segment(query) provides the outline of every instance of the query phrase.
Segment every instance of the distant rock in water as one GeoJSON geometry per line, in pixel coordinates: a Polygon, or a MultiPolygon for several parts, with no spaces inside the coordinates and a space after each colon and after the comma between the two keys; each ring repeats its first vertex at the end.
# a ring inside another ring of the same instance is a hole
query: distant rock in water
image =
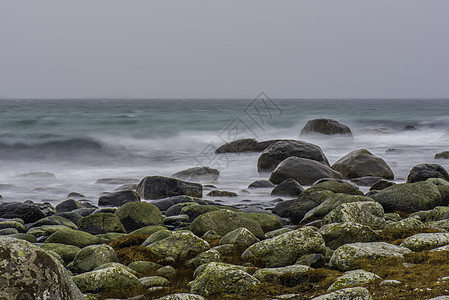
{"type": "Polygon", "coordinates": [[[411,125],[406,125],[403,129],[403,131],[413,131],[417,130],[415,126],[411,125]]]}
{"type": "Polygon", "coordinates": [[[260,142],[254,139],[247,138],[245,139],[241,139],[230,142],[223,145],[216,149],[215,153],[219,154],[220,153],[230,153],[253,152],[262,152],[268,147],[281,140],[272,140],[260,142]]]}
{"type": "Polygon", "coordinates": [[[158,176],[149,176],[142,179],[137,188],[137,192],[142,198],[147,199],[160,199],[168,197],[184,195],[189,196],[202,198],[203,185],[195,183],[183,181],[173,178],[158,176]]]}
{"type": "Polygon", "coordinates": [[[444,151],[436,154],[435,155],[434,159],[449,159],[449,151],[444,151]]]}
{"type": "Polygon", "coordinates": [[[182,180],[191,181],[214,181],[218,180],[219,175],[219,171],[216,169],[211,168],[207,167],[194,167],[176,173],[170,176],[171,177],[182,180]]]}
{"type": "Polygon", "coordinates": [[[247,187],[250,188],[267,188],[274,187],[275,185],[269,181],[267,180],[258,180],[253,182],[247,187]]]}
{"type": "Polygon", "coordinates": [[[360,133],[365,134],[394,134],[395,132],[394,130],[387,128],[363,128],[359,130],[360,133]]]}
{"type": "Polygon", "coordinates": [[[117,185],[130,184],[136,184],[140,181],[138,179],[126,178],[101,178],[103,179],[98,179],[96,182],[96,184],[113,184],[117,185]]]}
{"type": "Polygon", "coordinates": [[[326,119],[316,119],[308,121],[304,127],[301,131],[301,135],[317,134],[332,135],[347,135],[352,136],[351,129],[347,126],[338,122],[338,121],[331,119],[326,119]]]}

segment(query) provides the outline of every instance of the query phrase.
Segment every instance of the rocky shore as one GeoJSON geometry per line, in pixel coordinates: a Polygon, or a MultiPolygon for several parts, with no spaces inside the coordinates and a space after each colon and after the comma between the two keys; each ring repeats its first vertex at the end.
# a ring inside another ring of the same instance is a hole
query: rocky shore
{"type": "MultiPolygon", "coordinates": [[[[251,183],[247,189],[261,188],[279,197],[272,209],[224,205],[220,200],[235,196],[235,193],[216,189],[212,182],[219,180],[219,171],[208,167],[196,167],[179,172],[169,177],[147,176],[136,185],[130,182],[115,191],[102,195],[96,203],[84,199],[82,194],[72,193],[54,208],[50,203],[20,202],[0,202],[0,299],[239,299],[449,299],[449,174],[440,164],[420,164],[412,168],[405,183],[393,182],[394,174],[384,160],[365,149],[354,150],[331,165],[319,146],[297,140],[275,140],[260,143],[249,139],[227,144],[220,148],[219,153],[262,152],[255,166],[266,179],[251,183]],[[202,199],[206,194],[217,201],[202,199]]],[[[339,134],[352,139],[350,129],[320,118],[331,125],[311,122],[303,133],[330,128],[331,132],[321,134],[339,134]]],[[[109,178],[118,187],[123,181],[109,178]]]]}

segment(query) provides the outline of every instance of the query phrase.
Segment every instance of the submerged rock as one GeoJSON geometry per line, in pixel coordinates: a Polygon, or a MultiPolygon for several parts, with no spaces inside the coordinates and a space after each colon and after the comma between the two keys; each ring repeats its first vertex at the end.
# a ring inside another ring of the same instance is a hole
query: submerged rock
{"type": "Polygon", "coordinates": [[[214,181],[218,180],[219,175],[219,171],[216,169],[211,168],[207,167],[194,167],[176,173],[170,176],[170,177],[182,180],[189,181],[214,181]]]}
{"type": "Polygon", "coordinates": [[[335,120],[331,119],[312,119],[314,120],[309,120],[301,131],[301,135],[315,134],[334,135],[338,134],[339,135],[347,135],[352,136],[352,133],[349,127],[343,124],[342,124],[335,120]]]}
{"type": "Polygon", "coordinates": [[[183,195],[201,198],[203,189],[201,184],[183,181],[173,178],[164,177],[160,176],[150,176],[144,178],[137,187],[137,192],[142,198],[147,199],[160,199],[173,196],[183,195]]]}
{"type": "Polygon", "coordinates": [[[445,151],[435,154],[434,159],[449,159],[449,151],[445,151]]]}

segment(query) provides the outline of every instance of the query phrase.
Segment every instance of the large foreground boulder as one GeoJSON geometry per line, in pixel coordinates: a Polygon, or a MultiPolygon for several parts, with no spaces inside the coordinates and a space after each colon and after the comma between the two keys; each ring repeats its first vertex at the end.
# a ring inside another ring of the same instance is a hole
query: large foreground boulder
{"type": "Polygon", "coordinates": [[[391,169],[383,159],[374,155],[366,149],[360,149],[351,152],[345,155],[332,165],[332,169],[336,170],[342,174],[344,178],[349,178],[349,179],[362,177],[369,176],[382,177],[386,179],[393,179],[394,175],[391,169]]]}
{"type": "Polygon", "coordinates": [[[331,119],[315,119],[307,122],[303,129],[301,131],[301,135],[315,134],[334,135],[336,134],[353,136],[349,127],[343,124],[342,124],[335,120],[331,119]]]}
{"type": "Polygon", "coordinates": [[[150,176],[144,178],[138,185],[136,191],[142,198],[147,199],[160,199],[168,197],[183,195],[201,198],[203,189],[201,184],[193,183],[180,180],[173,178],[164,177],[160,176],[150,176]]]}
{"type": "Polygon", "coordinates": [[[219,175],[219,171],[216,169],[211,168],[207,167],[194,167],[176,173],[170,176],[170,177],[182,180],[189,181],[215,181],[218,179],[219,175]]]}
{"type": "Polygon", "coordinates": [[[42,249],[25,241],[7,237],[0,236],[0,299],[85,299],[79,289],[77,288],[66,270],[59,261],[42,249]]]}
{"type": "Polygon", "coordinates": [[[330,166],[327,159],[319,146],[309,143],[303,141],[295,140],[284,140],[276,143],[265,149],[258,159],[257,166],[259,172],[270,172],[274,170],[282,161],[290,157],[294,157],[305,158],[317,161],[325,165],[330,166]]]}
{"type": "Polygon", "coordinates": [[[401,211],[413,213],[423,210],[429,210],[441,205],[442,199],[438,188],[435,184],[428,182],[418,182],[414,183],[408,183],[392,185],[376,194],[372,195],[373,199],[381,204],[384,208],[385,212],[401,211]]]}
{"type": "Polygon", "coordinates": [[[407,180],[408,183],[412,183],[421,181],[425,181],[430,178],[440,178],[449,181],[449,175],[447,172],[441,165],[437,164],[421,164],[414,166],[410,171],[408,175],[407,180]]]}
{"type": "Polygon", "coordinates": [[[341,179],[342,175],[338,172],[325,165],[314,160],[307,159],[303,158],[293,157],[289,157],[280,163],[276,169],[271,173],[269,180],[274,184],[278,184],[287,179],[291,178],[297,181],[301,185],[311,185],[318,180],[324,178],[332,178],[341,179]]]}

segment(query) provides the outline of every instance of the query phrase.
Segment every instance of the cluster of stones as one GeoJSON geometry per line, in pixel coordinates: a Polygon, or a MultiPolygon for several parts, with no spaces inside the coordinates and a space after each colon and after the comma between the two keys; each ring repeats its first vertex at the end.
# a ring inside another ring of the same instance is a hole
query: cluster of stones
{"type": "MultiPolygon", "coordinates": [[[[392,171],[382,159],[363,149],[349,153],[330,166],[326,157],[318,146],[301,141],[291,140],[279,140],[262,143],[239,140],[233,145],[224,145],[218,152],[263,151],[256,165],[261,173],[270,172],[269,181],[254,182],[249,188],[271,187],[274,194],[295,198],[280,201],[271,212],[243,212],[239,209],[203,199],[203,185],[191,181],[203,180],[216,181],[219,175],[218,171],[210,168],[193,168],[174,174],[170,177],[152,176],[143,178],[137,186],[103,195],[98,199],[98,206],[86,201],[68,199],[54,207],[47,203],[1,203],[0,211],[0,298],[16,299],[97,299],[98,294],[110,288],[159,291],[169,288],[178,271],[174,266],[196,269],[189,285],[190,293],[169,295],[159,299],[204,299],[210,296],[245,292],[263,283],[295,285],[303,280],[309,270],[322,267],[332,268],[344,272],[328,289],[328,293],[313,299],[372,299],[370,292],[362,286],[368,283],[395,284],[365,270],[355,269],[354,262],[362,258],[403,258],[405,254],[422,250],[449,251],[449,175],[442,166],[435,164],[416,165],[410,172],[406,183],[397,184],[390,180],[394,178],[392,171]],[[120,264],[115,251],[108,243],[122,237],[140,234],[149,236],[141,245],[151,254],[152,261],[136,261],[126,265],[120,264]],[[384,229],[437,228],[440,233],[422,233],[411,236],[398,245],[378,241],[379,234],[384,229]],[[244,265],[235,265],[222,262],[224,256],[237,250],[244,265]],[[367,195],[360,191],[357,184],[371,186],[367,195]],[[206,239],[219,239],[219,245],[211,248],[206,239]],[[395,211],[411,213],[409,217],[401,218],[395,211]],[[305,190],[302,185],[311,186],[305,190]]],[[[329,121],[325,128],[341,134],[348,134],[346,128],[329,121]]],[[[209,195],[221,197],[235,196],[231,193],[217,190],[209,195]]],[[[324,128],[312,123],[310,128],[324,128]]]]}

